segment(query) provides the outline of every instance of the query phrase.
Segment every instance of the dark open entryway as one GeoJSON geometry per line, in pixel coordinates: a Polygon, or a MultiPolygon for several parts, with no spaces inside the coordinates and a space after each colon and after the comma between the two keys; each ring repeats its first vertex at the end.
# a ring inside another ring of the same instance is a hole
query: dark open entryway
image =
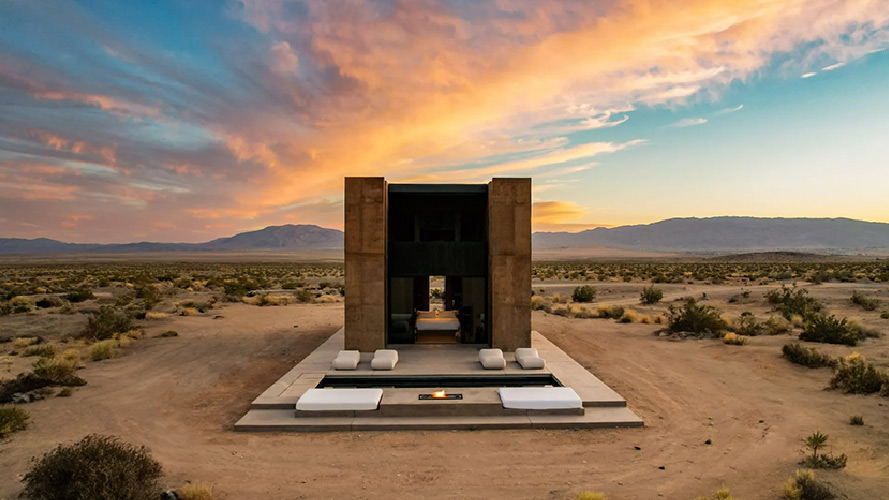
{"type": "Polygon", "coordinates": [[[387,344],[399,344],[431,341],[489,344],[489,318],[488,249],[488,191],[486,185],[393,184],[388,186],[388,249],[387,272],[388,287],[387,308],[387,344]],[[431,308],[430,280],[432,276],[444,276],[440,303],[431,308]]]}

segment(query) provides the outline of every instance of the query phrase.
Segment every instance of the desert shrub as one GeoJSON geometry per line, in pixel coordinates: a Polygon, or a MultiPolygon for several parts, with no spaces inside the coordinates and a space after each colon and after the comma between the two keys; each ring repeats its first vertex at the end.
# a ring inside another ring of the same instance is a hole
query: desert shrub
{"type": "Polygon", "coordinates": [[[81,333],[81,337],[96,341],[109,339],[116,333],[129,331],[132,327],[132,317],[128,314],[111,306],[101,306],[98,314],[92,315],[88,320],[88,324],[81,333]]]}
{"type": "Polygon", "coordinates": [[[117,342],[110,339],[97,342],[90,346],[90,358],[94,361],[99,361],[109,359],[114,356],[114,349],[117,342]]]}
{"type": "Polygon", "coordinates": [[[64,387],[55,395],[58,397],[69,397],[72,395],[73,391],[70,387],[64,387]]]}
{"type": "Polygon", "coordinates": [[[25,410],[13,405],[0,406],[0,439],[18,431],[26,429],[29,416],[25,410]]]}
{"type": "Polygon", "coordinates": [[[736,333],[729,332],[724,335],[723,340],[724,344],[729,345],[746,345],[748,342],[748,337],[744,335],[734,334],[736,333]]]}
{"type": "Polygon", "coordinates": [[[57,307],[62,306],[63,303],[62,300],[57,297],[52,296],[50,297],[45,297],[35,302],[35,306],[42,308],[57,307]]]}
{"type": "Polygon", "coordinates": [[[182,500],[213,500],[216,498],[211,485],[198,482],[193,483],[188,483],[176,491],[178,498],[182,500]]]}
{"type": "Polygon", "coordinates": [[[854,290],[850,299],[853,304],[861,306],[865,311],[875,311],[880,305],[880,301],[876,299],[867,297],[862,294],[857,290],[854,290]]]}
{"type": "Polygon", "coordinates": [[[8,302],[0,302],[0,317],[5,316],[12,314],[12,307],[10,303],[8,302]]]}
{"type": "Polygon", "coordinates": [[[531,298],[531,309],[536,311],[537,310],[542,310],[546,304],[546,302],[544,298],[538,295],[533,295],[531,298]]]}
{"type": "Polygon", "coordinates": [[[667,318],[668,322],[668,329],[673,332],[678,332],[709,333],[713,334],[725,331],[728,325],[721,317],[717,308],[707,305],[699,305],[694,298],[687,298],[681,307],[677,308],[673,304],[669,305],[667,318]]]}
{"type": "Polygon", "coordinates": [[[763,332],[764,326],[758,322],[754,314],[746,311],[741,314],[739,318],[733,321],[732,330],[736,333],[746,336],[756,336],[763,332]]]}
{"type": "Polygon", "coordinates": [[[804,331],[799,335],[799,339],[804,341],[855,346],[860,339],[859,333],[853,331],[848,325],[848,321],[845,317],[841,320],[832,315],[814,314],[806,323],[804,331]]]}
{"type": "Polygon", "coordinates": [[[44,357],[51,357],[55,356],[55,349],[50,345],[37,345],[25,349],[22,354],[23,357],[31,357],[35,356],[44,357]]]}
{"type": "Polygon", "coordinates": [[[850,416],[850,425],[859,426],[864,425],[864,421],[862,416],[856,416],[858,415],[854,416],[850,416]]]}
{"type": "Polygon", "coordinates": [[[312,294],[308,289],[302,288],[293,292],[293,295],[296,300],[301,303],[305,303],[310,302],[314,298],[314,294],[312,294]]]}
{"type": "Polygon", "coordinates": [[[178,336],[178,332],[170,330],[162,333],[157,336],[160,337],[165,338],[170,337],[176,337],[178,336]]]}
{"type": "Polygon", "coordinates": [[[650,324],[652,321],[652,319],[650,315],[642,315],[639,320],[641,323],[646,324],[650,324]]]}
{"type": "Polygon", "coordinates": [[[854,319],[849,319],[847,323],[849,330],[852,334],[857,335],[859,339],[863,340],[870,337],[873,338],[878,338],[883,335],[878,330],[865,328],[858,320],[854,319]]]}
{"type": "Polygon", "coordinates": [[[85,385],[86,381],[75,375],[79,365],[79,361],[74,361],[60,357],[55,357],[51,358],[40,358],[34,364],[33,369],[34,375],[48,381],[53,385],[74,386],[80,386],[85,385]]]}
{"type": "Polygon", "coordinates": [[[634,323],[639,321],[639,316],[636,312],[632,311],[627,311],[617,320],[621,323],[634,323]]]}
{"type": "Polygon", "coordinates": [[[828,486],[816,480],[815,473],[812,469],[804,469],[796,471],[794,475],[785,483],[783,495],[783,500],[831,500],[836,497],[831,491],[828,486]]]}
{"type": "Polygon", "coordinates": [[[618,319],[623,316],[625,311],[624,307],[619,305],[615,306],[603,305],[599,305],[596,313],[596,317],[600,318],[611,319],[618,319]]]}
{"type": "Polygon", "coordinates": [[[710,496],[699,496],[694,500],[735,500],[729,489],[723,486],[716,491],[714,495],[710,496]]]}
{"type": "Polygon", "coordinates": [[[589,285],[583,285],[575,288],[572,295],[572,301],[580,303],[587,303],[591,302],[595,299],[596,295],[596,289],[589,285]]]}
{"type": "Polygon", "coordinates": [[[835,469],[845,468],[847,459],[845,454],[834,456],[829,454],[819,453],[819,450],[826,448],[829,436],[820,432],[816,432],[803,439],[806,448],[813,453],[806,457],[800,463],[810,468],[835,469]]]}
{"type": "Polygon", "coordinates": [[[160,490],[158,481],[162,474],[161,465],[153,459],[145,447],[136,447],[109,436],[90,435],[70,446],[59,446],[43,455],[24,477],[25,488],[24,495],[29,500],[108,499],[125,500],[152,500],[158,497],[160,490]]]}
{"type": "Polygon", "coordinates": [[[184,307],[180,312],[180,316],[193,316],[198,314],[198,310],[196,308],[190,307],[184,307]]]}
{"type": "Polygon", "coordinates": [[[25,297],[15,297],[10,301],[11,311],[12,314],[22,314],[27,313],[31,311],[32,307],[31,303],[29,299],[25,297]]]}
{"type": "Polygon", "coordinates": [[[880,392],[884,385],[889,385],[889,374],[878,371],[873,364],[866,362],[865,358],[856,351],[844,358],[837,360],[834,375],[829,384],[831,388],[840,389],[845,393],[862,394],[868,394],[880,392]]]}
{"type": "Polygon", "coordinates": [[[777,335],[787,333],[792,330],[792,326],[790,322],[784,318],[779,316],[780,317],[771,317],[761,324],[766,335],[777,335]]]}
{"type": "Polygon", "coordinates": [[[782,350],[783,356],[789,361],[793,363],[802,365],[811,368],[815,368],[835,365],[837,362],[828,355],[821,352],[814,348],[808,348],[798,343],[783,345],[782,350]]]}
{"type": "Polygon", "coordinates": [[[773,289],[766,293],[766,298],[768,302],[773,308],[773,310],[782,314],[785,318],[790,319],[794,314],[807,318],[811,315],[821,310],[821,305],[813,298],[808,296],[808,291],[804,289],[789,288],[783,284],[781,289],[773,289]]]}
{"type": "Polygon", "coordinates": [[[570,310],[566,307],[558,307],[560,308],[556,308],[552,309],[552,314],[559,316],[566,317],[572,316],[571,315],[570,310]]]}
{"type": "Polygon", "coordinates": [[[656,304],[662,299],[664,294],[662,290],[652,285],[648,287],[643,288],[640,295],[640,302],[643,304],[656,304]]]}
{"type": "Polygon", "coordinates": [[[603,493],[593,492],[584,492],[575,497],[575,500],[607,500],[607,497],[603,493]]]}
{"type": "Polygon", "coordinates": [[[883,319],[889,319],[889,311],[885,311],[879,316],[883,319]]]}
{"type": "Polygon", "coordinates": [[[93,292],[90,288],[86,287],[81,287],[70,291],[66,296],[67,300],[72,303],[77,303],[86,301],[94,298],[93,292]]]}

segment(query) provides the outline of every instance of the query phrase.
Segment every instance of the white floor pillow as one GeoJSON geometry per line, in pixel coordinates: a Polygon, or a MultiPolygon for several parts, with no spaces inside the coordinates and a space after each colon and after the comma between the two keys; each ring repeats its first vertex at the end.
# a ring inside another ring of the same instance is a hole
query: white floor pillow
{"type": "Polygon", "coordinates": [[[582,408],[582,401],[578,394],[572,389],[567,387],[506,387],[498,389],[504,408],[542,410],[551,409],[582,408]]]}
{"type": "Polygon", "coordinates": [[[378,408],[383,393],[382,389],[350,389],[331,388],[327,389],[309,389],[297,400],[296,410],[311,411],[354,410],[374,410],[378,408]]]}

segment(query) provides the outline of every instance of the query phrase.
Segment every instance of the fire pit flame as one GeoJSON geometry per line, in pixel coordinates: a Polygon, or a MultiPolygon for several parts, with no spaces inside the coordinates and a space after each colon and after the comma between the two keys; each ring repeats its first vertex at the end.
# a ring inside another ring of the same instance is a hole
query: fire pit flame
{"type": "Polygon", "coordinates": [[[431,394],[433,398],[438,399],[442,399],[447,397],[446,391],[444,390],[438,390],[440,391],[435,391],[431,394]]]}

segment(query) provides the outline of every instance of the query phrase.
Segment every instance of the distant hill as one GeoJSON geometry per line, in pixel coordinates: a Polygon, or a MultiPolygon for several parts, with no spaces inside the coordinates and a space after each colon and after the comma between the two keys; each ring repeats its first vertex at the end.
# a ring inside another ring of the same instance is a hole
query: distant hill
{"type": "MultiPolygon", "coordinates": [[[[845,218],[787,218],[714,217],[710,218],[674,218],[651,224],[594,229],[576,233],[558,232],[534,232],[532,241],[536,256],[568,254],[575,258],[589,258],[610,255],[629,257],[628,251],[634,252],[633,257],[644,257],[650,252],[671,253],[725,254],[769,252],[843,253],[847,254],[870,253],[889,254],[889,224],[867,222],[845,218]]],[[[295,252],[308,251],[343,252],[343,231],[311,225],[282,225],[243,233],[202,243],[166,243],[144,242],[124,244],[76,244],[47,239],[0,239],[0,255],[19,255],[90,253],[98,254],[197,252],[295,252]]]]}
{"type": "Polygon", "coordinates": [[[341,251],[343,246],[343,232],[335,229],[324,228],[314,225],[285,225],[281,226],[270,226],[260,230],[241,233],[231,237],[218,239],[202,243],[166,243],[142,242],[123,244],[79,244],[67,243],[45,238],[36,239],[0,238],[0,255],[66,254],[77,253],[158,253],[181,252],[237,252],[270,250],[283,251],[328,250],[341,251]]]}
{"type": "Polygon", "coordinates": [[[745,217],[713,217],[709,218],[672,218],[652,224],[593,229],[577,233],[555,232],[539,232],[534,234],[533,244],[535,249],[599,246],[647,251],[713,253],[746,251],[750,252],[783,250],[790,251],[832,251],[856,249],[889,248],[889,224],[867,222],[845,218],[767,218],[745,217]]]}

